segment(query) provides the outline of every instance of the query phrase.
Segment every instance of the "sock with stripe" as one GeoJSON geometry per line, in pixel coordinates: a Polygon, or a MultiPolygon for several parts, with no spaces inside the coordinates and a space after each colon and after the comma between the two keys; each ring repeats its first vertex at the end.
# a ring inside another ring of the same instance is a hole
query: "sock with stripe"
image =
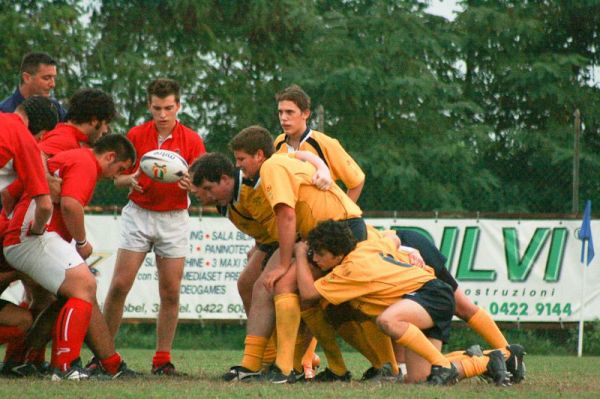
{"type": "Polygon", "coordinates": [[[53,367],[65,372],[71,367],[71,363],[80,356],[80,353],[89,324],[92,310],[92,304],[79,298],[69,298],[61,309],[59,313],[53,329],[52,356],[51,362],[53,367]]]}

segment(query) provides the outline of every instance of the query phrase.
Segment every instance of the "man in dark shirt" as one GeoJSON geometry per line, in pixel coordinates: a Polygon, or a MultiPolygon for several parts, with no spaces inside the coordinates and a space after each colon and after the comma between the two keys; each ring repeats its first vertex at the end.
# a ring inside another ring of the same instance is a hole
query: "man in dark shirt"
{"type": "MultiPolygon", "coordinates": [[[[0,102],[0,112],[11,113],[26,99],[34,95],[49,97],[55,86],[55,81],[57,73],[56,61],[47,54],[38,52],[27,53],[23,58],[20,69],[21,76],[19,85],[13,94],[0,102]]],[[[57,108],[59,115],[61,121],[65,119],[66,112],[56,99],[50,98],[57,108]]]]}

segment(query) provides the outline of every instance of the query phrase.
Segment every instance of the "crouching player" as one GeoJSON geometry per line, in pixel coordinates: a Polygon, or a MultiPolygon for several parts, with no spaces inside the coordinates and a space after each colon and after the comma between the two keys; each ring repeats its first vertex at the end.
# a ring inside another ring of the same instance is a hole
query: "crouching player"
{"type": "MultiPolygon", "coordinates": [[[[84,223],[84,206],[91,200],[97,180],[101,178],[114,178],[132,165],[136,157],[134,147],[124,136],[110,135],[99,140],[92,149],[78,149],[62,152],[48,162],[48,171],[62,179],[60,206],[55,208],[49,226],[40,228],[31,223],[36,206],[30,195],[24,195],[15,207],[4,241],[4,253],[8,262],[16,269],[26,274],[43,287],[65,302],[59,313],[52,332],[52,358],[51,363],[55,370],[52,379],[86,379],[90,377],[89,372],[81,367],[79,355],[87,330],[95,341],[110,338],[106,324],[99,311],[96,299],[96,281],[84,260],[93,252],[92,244],[87,241],[84,223]],[[73,239],[77,245],[70,244],[73,239]]],[[[102,358],[101,363],[107,373],[114,377],[133,375],[114,348],[107,348],[110,355],[102,358]]]]}
{"type": "Polygon", "coordinates": [[[449,337],[451,320],[455,309],[454,295],[450,286],[435,278],[432,268],[411,265],[407,253],[397,250],[396,243],[387,238],[369,239],[358,244],[352,233],[345,224],[333,221],[324,221],[309,233],[307,243],[302,242],[295,245],[299,291],[303,301],[317,301],[323,299],[329,303],[336,305],[346,302],[367,315],[376,319],[377,326],[396,342],[407,348],[407,382],[421,382],[425,380],[434,385],[449,385],[457,382],[459,378],[476,376],[486,373],[499,385],[507,384],[509,379],[504,357],[501,351],[493,351],[484,356],[453,356],[452,361],[440,352],[441,346],[449,337]],[[321,271],[330,273],[315,281],[308,259],[315,263],[321,271]]]}

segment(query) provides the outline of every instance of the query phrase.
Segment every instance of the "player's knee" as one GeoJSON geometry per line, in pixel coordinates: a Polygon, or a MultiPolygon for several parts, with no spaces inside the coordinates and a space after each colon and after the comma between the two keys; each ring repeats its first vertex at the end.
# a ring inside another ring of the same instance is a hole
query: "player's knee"
{"type": "Polygon", "coordinates": [[[480,308],[472,302],[465,296],[455,296],[456,301],[455,312],[456,316],[465,321],[467,321],[471,319],[480,308]]]}
{"type": "Polygon", "coordinates": [[[67,281],[65,286],[61,288],[63,290],[62,294],[67,297],[79,298],[86,301],[91,303],[96,300],[96,281],[94,277],[91,273],[79,275],[76,279],[67,281]]]}
{"type": "Polygon", "coordinates": [[[171,307],[175,307],[179,306],[179,301],[180,297],[179,292],[179,286],[175,287],[164,287],[159,290],[159,294],[160,298],[161,306],[171,307]]]}
{"type": "Polygon", "coordinates": [[[404,321],[399,319],[398,316],[390,312],[384,312],[376,318],[376,324],[380,330],[394,339],[400,338],[406,331],[408,327],[408,323],[404,321]]]}
{"type": "Polygon", "coordinates": [[[129,292],[133,283],[127,279],[118,276],[114,276],[113,280],[110,288],[109,295],[115,297],[126,297],[129,292]]]}
{"type": "Polygon", "coordinates": [[[265,295],[267,292],[266,288],[264,285],[264,280],[262,275],[253,285],[252,290],[252,296],[255,297],[265,295]]]}
{"type": "Polygon", "coordinates": [[[82,279],[82,286],[86,292],[90,295],[89,301],[91,302],[95,301],[96,297],[97,284],[95,278],[90,272],[86,277],[82,279]]]}
{"type": "Polygon", "coordinates": [[[384,313],[380,314],[376,319],[376,324],[380,330],[389,335],[393,327],[393,320],[389,315],[384,312],[384,313]]]}
{"type": "Polygon", "coordinates": [[[26,331],[32,326],[33,322],[33,318],[32,314],[28,311],[21,309],[22,311],[19,312],[17,317],[19,318],[16,321],[16,327],[23,331],[26,331]]]}

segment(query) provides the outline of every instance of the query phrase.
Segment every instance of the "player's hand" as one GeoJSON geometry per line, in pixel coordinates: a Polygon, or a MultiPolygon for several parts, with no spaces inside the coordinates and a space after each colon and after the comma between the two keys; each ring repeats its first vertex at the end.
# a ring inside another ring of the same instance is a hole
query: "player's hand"
{"type": "Polygon", "coordinates": [[[62,179],[59,177],[51,175],[47,175],[47,179],[50,191],[51,201],[56,204],[60,203],[61,190],[62,186],[62,179]]]}
{"type": "Polygon", "coordinates": [[[92,253],[93,252],[93,248],[89,241],[85,241],[87,242],[82,246],[76,246],[76,249],[79,254],[84,260],[88,258],[92,253]]]}
{"type": "Polygon", "coordinates": [[[178,185],[181,189],[186,191],[190,191],[192,187],[191,180],[189,174],[186,172],[182,178],[178,181],[178,185]]]}
{"type": "Polygon", "coordinates": [[[273,292],[274,286],[279,279],[287,272],[287,268],[281,266],[277,266],[272,270],[266,273],[264,278],[263,283],[265,287],[269,292],[273,292]]]}
{"type": "Polygon", "coordinates": [[[12,211],[17,202],[17,199],[11,196],[6,188],[0,192],[0,196],[2,205],[2,209],[4,210],[7,215],[9,215],[12,211]]]}
{"type": "Polygon", "coordinates": [[[142,170],[138,168],[138,170],[130,176],[130,189],[138,192],[143,193],[143,188],[139,185],[138,181],[141,171],[142,170]]]}
{"type": "Polygon", "coordinates": [[[296,243],[294,247],[294,251],[296,259],[301,258],[306,258],[307,256],[308,250],[308,246],[306,242],[304,241],[300,241],[296,243]]]}
{"type": "Polygon", "coordinates": [[[411,265],[421,267],[421,268],[425,266],[425,263],[419,251],[415,249],[409,253],[409,260],[411,265]]]}
{"type": "Polygon", "coordinates": [[[325,168],[319,168],[315,173],[312,178],[312,184],[321,190],[325,191],[329,189],[332,183],[331,175],[329,169],[325,168]]]}
{"type": "Polygon", "coordinates": [[[247,256],[248,261],[257,250],[258,249],[257,245],[255,245],[248,251],[247,256]]]}

